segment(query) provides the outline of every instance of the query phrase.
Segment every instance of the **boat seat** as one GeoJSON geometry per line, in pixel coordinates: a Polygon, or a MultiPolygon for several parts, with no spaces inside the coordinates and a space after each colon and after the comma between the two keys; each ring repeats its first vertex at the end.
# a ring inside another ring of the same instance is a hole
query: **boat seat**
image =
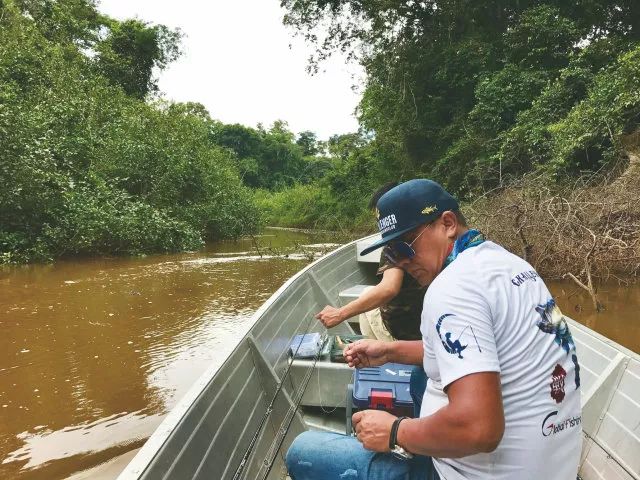
{"type": "Polygon", "coordinates": [[[367,247],[381,238],[381,235],[374,235],[360,241],[356,245],[356,249],[357,261],[363,263],[372,263],[379,264],[382,249],[378,249],[371,252],[363,256],[359,254],[367,247]]]}
{"type": "Polygon", "coordinates": [[[342,306],[359,297],[363,293],[364,289],[371,285],[356,285],[349,288],[339,292],[339,298],[342,306]]]}
{"type": "MultiPolygon", "coordinates": [[[[300,404],[304,406],[325,407],[329,408],[338,407],[345,407],[345,398],[344,389],[347,384],[351,383],[354,370],[345,363],[337,362],[333,362],[326,356],[321,358],[317,361],[306,389],[302,398],[300,404]]],[[[313,360],[303,359],[294,359],[291,367],[290,376],[293,388],[297,391],[309,369],[313,366],[313,360]]]]}
{"type": "MultiPolygon", "coordinates": [[[[341,307],[356,299],[361,295],[365,288],[371,285],[356,285],[349,288],[339,292],[339,300],[341,307]]],[[[356,332],[359,331],[359,319],[357,315],[348,319],[347,322],[356,332]]]]}

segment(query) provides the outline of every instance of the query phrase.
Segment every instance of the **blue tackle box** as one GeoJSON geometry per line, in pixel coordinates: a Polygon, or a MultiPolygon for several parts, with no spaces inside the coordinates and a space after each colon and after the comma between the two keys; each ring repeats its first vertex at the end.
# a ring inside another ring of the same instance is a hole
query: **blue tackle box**
{"type": "Polygon", "coordinates": [[[360,409],[378,409],[388,411],[394,415],[401,416],[414,417],[413,401],[410,394],[410,379],[413,366],[396,363],[387,363],[378,367],[368,367],[355,370],[354,383],[347,386],[346,418],[346,435],[352,435],[352,415],[353,407],[360,409]]]}
{"type": "Polygon", "coordinates": [[[387,363],[381,366],[356,369],[355,374],[352,397],[354,406],[360,409],[379,409],[402,415],[413,416],[413,401],[410,394],[410,379],[413,366],[396,363],[387,363]]]}

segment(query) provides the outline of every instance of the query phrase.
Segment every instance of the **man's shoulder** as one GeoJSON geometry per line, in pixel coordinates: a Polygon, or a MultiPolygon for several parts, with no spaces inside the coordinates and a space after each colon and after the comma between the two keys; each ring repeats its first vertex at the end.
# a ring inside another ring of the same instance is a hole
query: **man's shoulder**
{"type": "Polygon", "coordinates": [[[507,278],[512,271],[520,271],[528,264],[524,260],[508,251],[500,245],[490,241],[486,241],[481,244],[464,251],[434,279],[427,292],[428,298],[435,299],[472,292],[476,292],[483,296],[487,291],[489,284],[499,276],[507,278]]]}
{"type": "Polygon", "coordinates": [[[453,262],[451,266],[455,266],[451,273],[453,276],[458,275],[466,275],[469,271],[476,272],[478,277],[482,277],[488,281],[490,272],[503,272],[507,273],[511,271],[534,270],[527,261],[498,244],[491,241],[485,241],[480,245],[469,249],[461,253],[459,259],[453,262]]]}

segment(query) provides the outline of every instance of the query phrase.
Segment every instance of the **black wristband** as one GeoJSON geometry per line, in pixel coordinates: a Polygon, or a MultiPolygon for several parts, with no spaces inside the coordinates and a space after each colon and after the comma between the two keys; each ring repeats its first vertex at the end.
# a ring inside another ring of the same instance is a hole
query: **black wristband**
{"type": "Polygon", "coordinates": [[[409,417],[403,416],[398,418],[393,422],[392,427],[390,433],[389,443],[389,447],[391,450],[394,449],[397,444],[397,434],[400,422],[409,417]]]}

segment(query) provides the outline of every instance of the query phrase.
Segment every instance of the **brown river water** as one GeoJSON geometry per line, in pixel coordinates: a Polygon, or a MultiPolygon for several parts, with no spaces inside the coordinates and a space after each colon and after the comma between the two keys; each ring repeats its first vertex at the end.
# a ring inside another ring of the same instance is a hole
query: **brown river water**
{"type": "MultiPolygon", "coordinates": [[[[213,244],[197,253],[126,258],[63,261],[53,264],[0,269],[0,479],[62,479],[140,447],[174,405],[206,369],[222,363],[239,338],[247,331],[252,313],[292,275],[308,263],[309,257],[293,253],[285,258],[272,253],[301,252],[299,246],[333,241],[326,235],[268,229],[259,239],[264,257],[258,257],[251,239],[213,244]]],[[[607,285],[600,287],[606,310],[598,315],[591,310],[589,300],[571,283],[549,283],[566,314],[633,350],[640,351],[640,286],[607,285]]]]}

